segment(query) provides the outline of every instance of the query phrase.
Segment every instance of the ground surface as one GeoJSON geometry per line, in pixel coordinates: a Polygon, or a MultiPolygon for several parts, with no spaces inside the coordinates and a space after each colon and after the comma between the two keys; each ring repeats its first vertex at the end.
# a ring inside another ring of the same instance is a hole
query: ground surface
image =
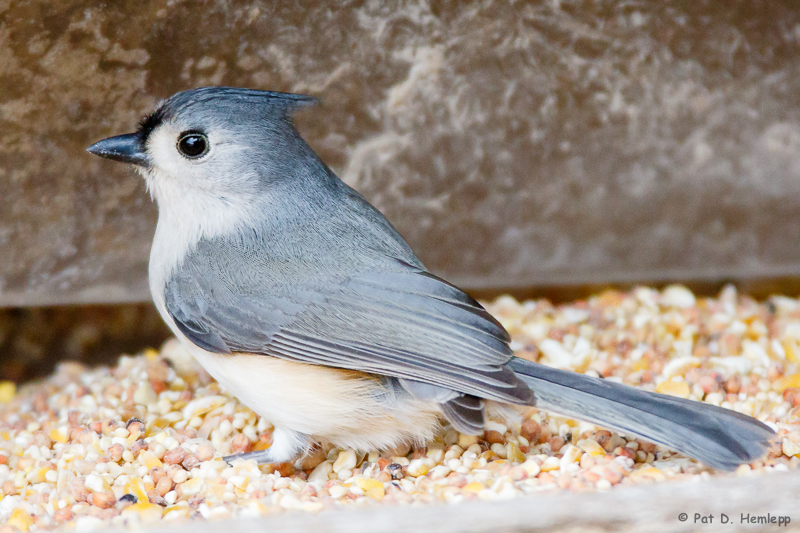
{"type": "Polygon", "coordinates": [[[745,483],[744,477],[795,469],[800,462],[800,301],[779,296],[759,304],[728,287],[718,298],[700,299],[677,285],[660,292],[642,287],[628,293],[614,292],[556,307],[545,301],[520,302],[502,297],[486,307],[510,330],[517,355],[546,364],[602,376],[646,389],[713,403],[752,415],[777,429],[779,437],[769,456],[730,475],[719,474],[666,449],[592,426],[530,409],[520,420],[508,424],[493,421],[483,437],[464,436],[445,426],[438,439],[427,446],[368,453],[322,446],[297,465],[257,466],[250,461],[227,465],[221,456],[269,446],[272,428],[210,379],[175,341],[158,350],[121,358],[116,366],[87,369],[73,363],[62,364],[50,378],[15,389],[13,383],[0,383],[0,531],[45,529],[60,526],[82,530],[147,522],[252,518],[289,510],[312,513],[331,508],[388,506],[515,499],[528,493],[615,492],[622,485],[673,484],[719,476],[720,482],[745,483]]]}

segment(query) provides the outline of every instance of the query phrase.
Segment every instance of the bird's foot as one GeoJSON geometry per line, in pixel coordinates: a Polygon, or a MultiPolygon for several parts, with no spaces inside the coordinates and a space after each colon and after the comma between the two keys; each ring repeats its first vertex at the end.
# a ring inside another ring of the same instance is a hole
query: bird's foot
{"type": "Polygon", "coordinates": [[[247,460],[254,459],[259,465],[262,464],[278,463],[280,461],[275,461],[269,449],[262,450],[225,456],[223,460],[229,464],[231,464],[236,460],[240,459],[247,460]]]}
{"type": "Polygon", "coordinates": [[[308,436],[298,432],[284,428],[276,428],[273,433],[272,438],[272,445],[267,449],[244,453],[226,456],[222,458],[229,464],[238,459],[248,460],[253,459],[259,464],[273,464],[286,462],[294,459],[305,449],[309,446],[311,441],[308,436]]]}

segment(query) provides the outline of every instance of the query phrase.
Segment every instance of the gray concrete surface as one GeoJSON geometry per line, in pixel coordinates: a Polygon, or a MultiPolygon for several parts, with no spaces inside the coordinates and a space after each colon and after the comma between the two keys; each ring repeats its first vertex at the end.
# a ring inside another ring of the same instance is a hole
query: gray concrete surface
{"type": "Polygon", "coordinates": [[[321,97],[324,104],[301,115],[297,124],[325,160],[388,215],[432,270],[472,290],[631,281],[798,278],[800,257],[800,6],[792,1],[736,2],[690,1],[639,2],[595,1],[455,3],[419,0],[322,3],[202,0],[161,0],[101,4],[87,0],[0,0],[0,306],[147,300],[146,261],[156,215],[140,179],[128,168],[87,155],[83,148],[102,137],[127,132],[161,98],[193,86],[221,84],[309,93],[321,97]]]}

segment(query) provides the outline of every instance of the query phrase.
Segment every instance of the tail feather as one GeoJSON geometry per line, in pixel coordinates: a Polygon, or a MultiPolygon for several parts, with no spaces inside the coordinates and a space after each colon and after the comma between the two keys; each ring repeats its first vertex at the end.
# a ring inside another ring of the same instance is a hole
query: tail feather
{"type": "Polygon", "coordinates": [[[535,393],[535,407],[621,431],[670,448],[696,459],[711,467],[723,470],[733,470],[738,466],[762,457],[767,451],[775,434],[769,427],[753,418],[734,411],[703,403],[645,391],[573,372],[555,369],[514,357],[508,364],[535,393]]]}

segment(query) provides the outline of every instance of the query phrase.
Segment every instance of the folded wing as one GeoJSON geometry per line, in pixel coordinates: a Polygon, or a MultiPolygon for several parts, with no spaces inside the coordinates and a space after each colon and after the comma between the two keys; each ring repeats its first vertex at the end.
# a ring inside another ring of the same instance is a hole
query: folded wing
{"type": "Polygon", "coordinates": [[[399,262],[393,270],[360,272],[345,278],[327,279],[325,283],[295,282],[278,288],[268,283],[253,283],[253,276],[246,276],[248,283],[233,282],[229,277],[243,275],[208,267],[211,257],[198,257],[202,251],[188,258],[166,286],[166,307],[180,330],[193,342],[207,350],[219,353],[241,352],[259,354],[305,363],[361,371],[422,382],[461,393],[494,400],[529,403],[533,401],[532,391],[505,366],[512,356],[507,331],[473,299],[455,287],[419,268],[399,262]]]}

